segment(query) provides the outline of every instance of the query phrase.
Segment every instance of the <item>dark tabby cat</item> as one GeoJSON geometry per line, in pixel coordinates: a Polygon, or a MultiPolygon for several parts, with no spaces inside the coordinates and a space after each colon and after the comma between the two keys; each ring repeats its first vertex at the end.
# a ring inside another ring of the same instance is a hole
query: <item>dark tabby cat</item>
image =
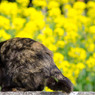
{"type": "Polygon", "coordinates": [[[70,93],[72,91],[73,87],[73,86],[70,80],[64,76],[63,76],[61,72],[56,66],[53,60],[52,56],[52,52],[42,44],[38,42],[28,38],[14,38],[0,43],[0,81],[1,91],[41,91],[43,90],[45,86],[47,86],[51,89],[56,91],[60,90],[64,92],[70,93]]]}

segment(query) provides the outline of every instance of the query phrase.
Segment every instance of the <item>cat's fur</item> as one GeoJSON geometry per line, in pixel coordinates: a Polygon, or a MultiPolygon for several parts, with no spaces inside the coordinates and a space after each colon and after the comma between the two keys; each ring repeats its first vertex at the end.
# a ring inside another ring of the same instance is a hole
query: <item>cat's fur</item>
{"type": "Polygon", "coordinates": [[[69,93],[72,91],[73,87],[73,86],[70,80],[63,75],[62,75],[61,71],[57,68],[53,60],[52,56],[52,52],[42,44],[34,40],[27,38],[14,38],[0,43],[0,79],[1,91],[41,91],[43,90],[45,86],[47,86],[51,89],[56,91],[60,90],[69,93]]]}

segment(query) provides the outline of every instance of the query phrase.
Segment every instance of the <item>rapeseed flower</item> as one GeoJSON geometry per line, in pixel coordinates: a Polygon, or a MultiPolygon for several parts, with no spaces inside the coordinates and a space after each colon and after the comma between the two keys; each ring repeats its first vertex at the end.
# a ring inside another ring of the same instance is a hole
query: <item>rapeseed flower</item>
{"type": "Polygon", "coordinates": [[[0,30],[0,36],[1,40],[7,40],[11,38],[11,36],[10,35],[6,33],[4,29],[0,30]]]}
{"type": "Polygon", "coordinates": [[[93,34],[95,34],[95,25],[89,27],[89,31],[87,31],[93,34]]]}
{"type": "Polygon", "coordinates": [[[12,22],[12,28],[17,30],[17,31],[21,29],[22,27],[23,29],[24,23],[27,21],[25,19],[21,18],[13,18],[12,20],[13,24],[12,22]]]}
{"type": "Polygon", "coordinates": [[[53,8],[48,11],[49,16],[53,17],[57,17],[57,16],[61,15],[61,12],[59,8],[53,8]]]}
{"type": "Polygon", "coordinates": [[[90,57],[86,62],[87,65],[91,70],[94,66],[95,68],[95,58],[94,57],[90,57]]]}
{"type": "Polygon", "coordinates": [[[0,28],[3,28],[7,30],[10,29],[10,20],[7,18],[3,16],[0,16],[0,28]]]}
{"type": "Polygon", "coordinates": [[[86,4],[83,2],[77,1],[79,2],[75,2],[73,6],[75,9],[80,10],[84,10],[86,8],[86,4]]]}
{"type": "Polygon", "coordinates": [[[29,3],[29,0],[16,0],[16,2],[20,4],[22,7],[26,7],[29,3]]]}
{"type": "Polygon", "coordinates": [[[18,8],[17,3],[12,3],[5,1],[6,2],[2,2],[0,5],[0,13],[8,16],[9,17],[16,17],[18,12],[18,8]]]}
{"type": "Polygon", "coordinates": [[[36,0],[33,0],[33,4],[36,6],[42,7],[42,8],[46,7],[47,3],[45,0],[38,0],[40,1],[36,0]]]}
{"type": "Polygon", "coordinates": [[[64,30],[61,28],[55,28],[54,33],[59,36],[63,36],[64,34],[64,30]]]}
{"type": "Polygon", "coordinates": [[[48,9],[57,8],[59,7],[59,3],[56,1],[51,0],[48,4],[48,6],[47,4],[48,9]]]}
{"type": "Polygon", "coordinates": [[[77,58],[75,59],[80,60],[84,61],[86,58],[86,51],[82,48],[77,47],[75,48],[72,47],[68,53],[69,56],[73,58],[77,58]]]}

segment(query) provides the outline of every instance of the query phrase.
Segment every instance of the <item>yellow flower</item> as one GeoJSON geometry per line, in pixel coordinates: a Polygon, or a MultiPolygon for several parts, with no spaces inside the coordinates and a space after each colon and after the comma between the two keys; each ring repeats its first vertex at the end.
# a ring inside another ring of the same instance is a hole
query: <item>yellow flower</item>
{"type": "Polygon", "coordinates": [[[50,14],[48,15],[52,17],[53,15],[55,17],[61,15],[61,12],[59,8],[54,8],[50,9],[48,13],[50,14]]]}
{"type": "Polygon", "coordinates": [[[66,44],[63,40],[59,40],[56,44],[56,46],[60,48],[64,48],[65,44],[66,44]]]}
{"type": "Polygon", "coordinates": [[[63,15],[60,15],[54,19],[54,21],[56,24],[56,28],[58,28],[63,27],[67,20],[63,15]]]}
{"type": "MultiPolygon", "coordinates": [[[[70,63],[67,61],[63,60],[63,57],[60,62],[60,64],[58,64],[58,66],[61,70],[62,68],[65,73],[69,70],[67,69],[70,68],[70,63]]],[[[59,58],[60,60],[60,57],[59,58]]],[[[58,61],[58,60],[57,59],[57,61],[58,61]]],[[[56,63],[57,63],[57,62],[56,61],[56,63]]]]}
{"type": "Polygon", "coordinates": [[[95,59],[92,55],[92,57],[88,57],[90,58],[86,61],[86,65],[87,64],[89,68],[91,68],[95,67],[95,59]]]}
{"type": "Polygon", "coordinates": [[[45,25],[44,16],[41,11],[38,11],[34,8],[24,8],[22,11],[23,16],[28,17],[30,18],[28,18],[31,22],[35,22],[33,23],[38,27],[36,28],[40,30],[41,28],[42,30],[45,25]]]}
{"type": "Polygon", "coordinates": [[[64,56],[60,53],[56,52],[55,54],[54,52],[54,60],[57,64],[63,62],[64,58],[64,56]]]}
{"type": "Polygon", "coordinates": [[[43,34],[39,34],[37,37],[37,39],[41,41],[41,42],[45,40],[46,38],[43,34]]]}
{"type": "Polygon", "coordinates": [[[94,34],[95,34],[95,25],[89,27],[89,31],[87,32],[94,34]]]}
{"type": "Polygon", "coordinates": [[[43,29],[45,26],[45,24],[44,19],[40,19],[39,17],[39,19],[34,21],[38,29],[39,30],[43,29]]]}
{"type": "Polygon", "coordinates": [[[46,46],[51,50],[54,51],[58,50],[57,49],[57,47],[53,44],[55,41],[54,36],[53,38],[50,34],[50,36],[46,34],[40,34],[37,36],[37,40],[38,39],[46,46]]]}
{"type": "Polygon", "coordinates": [[[29,0],[16,0],[16,3],[17,1],[20,5],[21,3],[21,6],[25,7],[28,6],[29,2],[29,0]]]}
{"type": "MultiPolygon", "coordinates": [[[[87,25],[90,25],[91,21],[92,20],[88,17],[84,16],[79,16],[79,20],[80,20],[82,24],[87,25]]],[[[84,27],[86,28],[88,26],[84,27]]]]}
{"type": "Polygon", "coordinates": [[[88,1],[87,6],[89,8],[95,8],[95,2],[93,1],[88,1]]]}
{"type": "Polygon", "coordinates": [[[33,34],[26,31],[22,31],[18,32],[15,36],[16,37],[21,37],[24,38],[22,37],[27,38],[33,38],[33,34]]]}
{"type": "Polygon", "coordinates": [[[23,30],[27,32],[33,33],[34,32],[37,30],[37,27],[35,23],[36,22],[30,21],[27,23],[26,24],[23,30]]]}
{"type": "Polygon", "coordinates": [[[18,30],[20,30],[23,26],[26,20],[22,18],[14,18],[12,22],[13,22],[12,28],[18,30]]]}
{"type": "Polygon", "coordinates": [[[77,78],[80,72],[79,68],[78,70],[77,68],[74,72],[76,78],[77,78]]]}
{"type": "Polygon", "coordinates": [[[66,4],[65,6],[64,4],[64,9],[68,9],[66,10],[71,9],[71,5],[70,4],[66,4]]]}
{"type": "Polygon", "coordinates": [[[78,33],[73,31],[69,32],[67,32],[65,38],[64,36],[64,40],[68,43],[71,42],[75,43],[77,38],[79,37],[78,33]]]}
{"type": "Polygon", "coordinates": [[[33,0],[33,3],[35,6],[46,7],[47,3],[45,0],[38,0],[40,1],[36,0],[33,0]]]}
{"type": "Polygon", "coordinates": [[[76,9],[78,9],[82,10],[86,8],[86,4],[83,2],[77,1],[79,2],[75,2],[73,7],[76,9]]]}
{"type": "Polygon", "coordinates": [[[53,32],[51,28],[47,27],[43,29],[42,32],[45,36],[52,36],[53,34],[53,32]]]}
{"type": "Polygon", "coordinates": [[[71,48],[71,49],[68,53],[69,56],[73,58],[76,58],[78,60],[82,60],[83,62],[86,58],[86,51],[82,48],[77,47],[75,48],[71,48]]]}
{"type": "Polygon", "coordinates": [[[55,33],[59,36],[63,36],[64,34],[64,30],[61,28],[55,28],[54,33],[55,33]]]}
{"type": "Polygon", "coordinates": [[[2,2],[0,5],[0,13],[5,14],[5,15],[15,17],[17,15],[18,11],[17,3],[6,2],[2,2]]]}
{"type": "Polygon", "coordinates": [[[76,66],[77,69],[81,70],[85,68],[85,67],[84,63],[78,63],[76,66]]]}
{"type": "Polygon", "coordinates": [[[1,40],[6,40],[11,38],[12,37],[8,34],[2,29],[1,31],[0,29],[0,36],[1,40]]]}
{"type": "Polygon", "coordinates": [[[32,8],[31,9],[31,10],[30,13],[31,11],[30,20],[42,20],[44,19],[44,16],[41,11],[37,11],[36,9],[32,8]],[[36,18],[37,19],[35,19],[35,18],[36,18]]]}
{"type": "Polygon", "coordinates": [[[50,9],[54,8],[59,7],[59,3],[56,1],[50,1],[48,5],[46,6],[50,9]]]}
{"type": "Polygon", "coordinates": [[[93,56],[95,59],[95,53],[94,51],[93,56]]]}
{"type": "Polygon", "coordinates": [[[64,3],[68,3],[70,1],[68,0],[61,0],[62,5],[64,3]]]}
{"type": "Polygon", "coordinates": [[[68,32],[73,32],[71,31],[77,32],[78,31],[77,27],[78,28],[76,24],[74,23],[73,22],[75,21],[71,22],[73,21],[68,20],[67,21],[64,26],[64,27],[67,33],[68,32]],[[69,23],[68,24],[68,22],[69,22],[69,23]]]}
{"type": "Polygon", "coordinates": [[[0,28],[3,28],[7,30],[10,28],[10,20],[4,17],[5,16],[0,16],[0,28]]]}
{"type": "Polygon", "coordinates": [[[32,15],[32,13],[34,13],[36,11],[35,8],[30,8],[32,7],[28,8],[22,8],[21,13],[21,14],[26,17],[32,15]]]}
{"type": "Polygon", "coordinates": [[[28,19],[28,20],[35,23],[36,26],[40,29],[42,29],[44,26],[45,25],[44,16],[41,11],[37,11],[35,8],[31,7],[32,8],[23,8],[21,12],[22,15],[29,18],[28,19]]]}
{"type": "Polygon", "coordinates": [[[55,45],[51,44],[49,44],[48,47],[51,51],[56,51],[57,49],[57,47],[55,45]]]}
{"type": "MultiPolygon", "coordinates": [[[[94,18],[95,18],[95,14],[93,14],[95,10],[95,6],[91,8],[89,8],[87,13],[90,18],[92,18],[92,23],[94,18]]],[[[94,3],[95,3],[95,2],[94,1],[94,3]]]]}
{"type": "Polygon", "coordinates": [[[53,90],[52,90],[46,86],[44,89],[46,92],[53,92],[53,90]]]}
{"type": "Polygon", "coordinates": [[[72,8],[68,10],[67,16],[71,18],[77,18],[78,14],[79,15],[77,10],[76,10],[73,8],[72,8]]]}
{"type": "Polygon", "coordinates": [[[95,49],[95,44],[91,42],[92,43],[88,43],[86,47],[88,48],[86,49],[90,52],[93,52],[95,49]]]}

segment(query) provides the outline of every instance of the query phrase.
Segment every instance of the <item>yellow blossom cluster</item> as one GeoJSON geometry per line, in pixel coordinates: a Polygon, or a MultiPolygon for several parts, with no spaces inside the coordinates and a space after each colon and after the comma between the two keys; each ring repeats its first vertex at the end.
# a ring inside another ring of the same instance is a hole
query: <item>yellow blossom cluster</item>
{"type": "Polygon", "coordinates": [[[86,51],[82,48],[77,47],[75,48],[71,48],[71,49],[68,53],[69,56],[73,58],[77,59],[77,62],[79,60],[80,62],[80,60],[84,61],[86,57],[86,51]]]}
{"type": "MultiPolygon", "coordinates": [[[[8,2],[7,0],[3,0],[0,4],[0,41],[6,40],[15,37],[24,37],[33,39],[38,41],[42,43],[52,51],[54,55],[54,57],[53,55],[54,61],[58,68],[62,71],[63,75],[67,76],[72,82],[74,85],[75,90],[95,90],[95,40],[95,1],[91,0],[90,0],[86,3],[74,0],[32,0],[32,4],[33,6],[28,8],[29,0],[16,0],[16,2],[8,2]],[[89,87],[87,86],[90,85],[89,87]]],[[[46,86],[45,91],[53,91],[48,88],[46,86]]]]}

